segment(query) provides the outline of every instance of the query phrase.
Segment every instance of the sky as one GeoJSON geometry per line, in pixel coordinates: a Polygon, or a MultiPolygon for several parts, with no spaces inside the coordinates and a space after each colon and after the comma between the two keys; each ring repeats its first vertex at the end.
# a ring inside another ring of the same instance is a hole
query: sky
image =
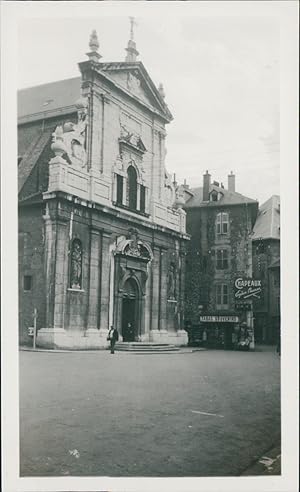
{"type": "MultiPolygon", "coordinates": [[[[139,53],[138,60],[142,61],[155,84],[163,83],[166,95],[165,100],[175,119],[167,126],[167,148],[166,165],[169,172],[176,173],[177,182],[185,180],[192,187],[202,186],[202,175],[208,170],[215,181],[222,182],[227,188],[227,176],[232,170],[236,176],[236,191],[264,203],[272,194],[280,194],[279,172],[280,152],[280,92],[279,25],[275,17],[179,15],[166,16],[154,15],[148,17],[136,16],[135,39],[139,53]]],[[[124,61],[126,53],[125,49],[129,36],[129,15],[135,15],[128,8],[128,14],[88,18],[26,19],[19,24],[18,39],[18,87],[23,88],[66,78],[79,76],[78,63],[87,59],[89,36],[92,30],[97,29],[100,45],[101,61],[124,61]]]]}

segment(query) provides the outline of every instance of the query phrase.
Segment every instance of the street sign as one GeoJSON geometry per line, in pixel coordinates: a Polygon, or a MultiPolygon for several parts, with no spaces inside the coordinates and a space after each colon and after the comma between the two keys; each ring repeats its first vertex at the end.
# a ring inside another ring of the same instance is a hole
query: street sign
{"type": "Polygon", "coordinates": [[[262,285],[260,279],[254,279],[246,277],[237,277],[234,283],[234,292],[235,300],[245,300],[260,299],[262,292],[262,285]]]}
{"type": "Polygon", "coordinates": [[[28,327],[28,336],[34,336],[34,327],[28,327]]]}
{"type": "Polygon", "coordinates": [[[200,321],[205,322],[232,322],[236,323],[239,321],[239,317],[237,316],[233,316],[227,315],[229,316],[213,315],[207,315],[205,316],[200,316],[200,321]]]}
{"type": "Polygon", "coordinates": [[[251,311],[252,309],[251,303],[236,303],[235,305],[235,309],[239,311],[251,311]]]}

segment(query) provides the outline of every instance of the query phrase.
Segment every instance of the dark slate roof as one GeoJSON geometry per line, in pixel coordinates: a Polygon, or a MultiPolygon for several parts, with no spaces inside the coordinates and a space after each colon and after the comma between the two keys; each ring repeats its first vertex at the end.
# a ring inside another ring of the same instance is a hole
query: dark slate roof
{"type": "Polygon", "coordinates": [[[257,203],[257,201],[253,199],[247,197],[239,193],[229,191],[221,187],[214,185],[210,185],[210,192],[214,190],[218,192],[222,193],[223,196],[217,201],[203,202],[203,187],[193,188],[189,190],[194,195],[185,202],[185,208],[194,208],[207,206],[212,207],[218,207],[222,206],[233,205],[248,204],[257,203]]]}
{"type": "Polygon", "coordinates": [[[18,167],[18,194],[22,189],[29,176],[33,170],[41,154],[49,140],[54,129],[48,129],[40,134],[34,139],[24,155],[18,167]]]}
{"type": "Polygon", "coordinates": [[[34,117],[37,119],[46,118],[60,114],[70,113],[76,111],[75,103],[80,98],[81,77],[77,77],[75,78],[67,79],[23,89],[18,91],[18,117],[19,123],[26,122],[29,116],[34,117]]]}
{"type": "MultiPolygon", "coordinates": [[[[68,114],[76,111],[76,102],[79,98],[81,93],[81,86],[82,80],[80,76],[75,78],[67,79],[28,88],[22,89],[18,91],[18,120],[19,124],[63,114],[68,114]]],[[[168,121],[172,121],[173,117],[167,106],[145,68],[141,61],[132,63],[124,62],[113,62],[111,63],[99,63],[99,73],[111,83],[127,93],[129,96],[139,100],[134,94],[130,93],[116,82],[113,77],[114,72],[127,70],[138,71],[148,89],[157,108],[157,112],[168,121]]],[[[146,102],[139,101],[143,104],[146,102]]]]}
{"type": "Polygon", "coordinates": [[[265,239],[280,239],[280,198],[278,195],[274,195],[264,203],[261,205],[253,230],[252,240],[265,239]]]}

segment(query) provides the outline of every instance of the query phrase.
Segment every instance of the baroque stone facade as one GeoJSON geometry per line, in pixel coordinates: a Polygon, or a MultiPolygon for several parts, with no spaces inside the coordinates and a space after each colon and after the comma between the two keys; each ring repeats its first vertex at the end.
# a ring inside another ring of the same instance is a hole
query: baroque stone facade
{"type": "Polygon", "coordinates": [[[88,61],[79,64],[81,81],[71,80],[45,86],[28,90],[19,95],[19,233],[21,237],[19,262],[20,276],[20,343],[28,342],[27,329],[32,323],[32,308],[38,309],[38,325],[37,345],[47,347],[81,348],[106,347],[109,326],[114,325],[118,329],[121,341],[147,341],[173,343],[177,345],[187,344],[187,335],[184,329],[185,254],[188,237],[185,231],[185,213],[170,176],[165,167],[165,125],[173,119],[165,102],[162,88],[156,88],[141,62],[136,61],[137,54],[134,41],[129,40],[126,62],[100,63],[99,45],[95,32],[91,37],[88,61]],[[34,248],[39,251],[36,270],[25,259],[33,255],[34,248]],[[48,108],[35,108],[40,93],[42,100],[51,101],[48,108]],[[31,96],[33,101],[31,108],[24,109],[31,96]],[[64,106],[55,102],[64,98],[64,90],[66,99],[64,106]],[[74,99],[79,84],[82,88],[74,99]]]}

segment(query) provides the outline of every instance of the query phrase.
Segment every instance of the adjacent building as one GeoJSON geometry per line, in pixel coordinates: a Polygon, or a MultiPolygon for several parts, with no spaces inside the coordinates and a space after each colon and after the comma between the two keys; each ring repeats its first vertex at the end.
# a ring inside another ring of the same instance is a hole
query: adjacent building
{"type": "Polygon", "coordinates": [[[280,197],[277,195],[272,195],[265,203],[260,206],[259,211],[254,227],[252,237],[253,267],[253,275],[257,278],[261,279],[263,294],[260,299],[254,302],[254,319],[255,339],[259,342],[272,344],[277,343],[280,332],[280,197]]]}
{"type": "Polygon", "coordinates": [[[32,326],[33,311],[37,310],[37,344],[44,347],[89,348],[106,346],[109,326],[114,325],[119,331],[121,341],[150,341],[183,345],[187,343],[187,334],[184,328],[185,253],[189,237],[186,233],[186,216],[181,198],[177,196],[174,184],[165,167],[165,153],[166,125],[171,122],[172,116],[166,104],[163,86],[156,87],[142,63],[137,60],[138,53],[132,30],[125,61],[117,62],[102,62],[96,32],[92,33],[89,46],[88,60],[79,64],[80,77],[31,88],[20,91],[18,104],[19,118],[18,170],[19,180],[19,281],[20,343],[29,343],[28,327],[32,326]]]}
{"type": "Polygon", "coordinates": [[[191,236],[191,240],[188,246],[186,265],[186,299],[185,320],[186,328],[189,332],[190,342],[203,341],[208,346],[228,349],[233,348],[239,337],[241,332],[246,330],[250,333],[252,348],[254,343],[253,330],[253,314],[252,303],[253,295],[260,295],[260,282],[253,282],[252,275],[252,246],[251,233],[256,219],[258,208],[258,202],[235,191],[235,177],[232,172],[228,177],[228,187],[215,181],[211,182],[211,176],[207,171],[203,177],[203,187],[191,189],[186,185],[180,187],[185,203],[184,207],[187,213],[187,231],[191,236]]]}

